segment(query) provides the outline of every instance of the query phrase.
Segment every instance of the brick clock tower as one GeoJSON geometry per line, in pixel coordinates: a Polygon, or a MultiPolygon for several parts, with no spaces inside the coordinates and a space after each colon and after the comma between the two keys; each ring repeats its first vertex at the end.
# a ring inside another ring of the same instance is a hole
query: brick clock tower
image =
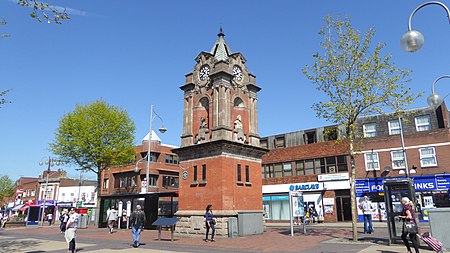
{"type": "Polygon", "coordinates": [[[256,84],[256,77],[250,73],[245,65],[246,60],[240,52],[232,53],[224,38],[221,28],[217,39],[210,52],[201,52],[197,57],[193,72],[186,75],[186,83],[180,87],[184,93],[184,103],[183,132],[181,138],[181,147],[173,151],[178,154],[182,171],[179,187],[178,211],[175,215],[181,218],[177,225],[176,234],[205,234],[205,209],[208,204],[213,204],[213,213],[216,220],[216,234],[226,236],[228,232],[228,221],[231,217],[238,218],[233,224],[239,224],[239,235],[259,234],[263,232],[262,189],[262,180],[261,157],[267,150],[260,147],[258,129],[257,93],[261,90],[256,84]]]}

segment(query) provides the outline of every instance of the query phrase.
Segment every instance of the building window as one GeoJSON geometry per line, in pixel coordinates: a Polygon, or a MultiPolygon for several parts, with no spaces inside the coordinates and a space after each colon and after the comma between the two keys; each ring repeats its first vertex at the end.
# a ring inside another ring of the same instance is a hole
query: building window
{"type": "Polygon", "coordinates": [[[261,140],[260,143],[260,147],[268,149],[268,144],[267,140],[261,140]]]}
{"type": "Polygon", "coordinates": [[[348,171],[347,161],[347,157],[345,156],[337,156],[336,159],[337,157],[338,171],[339,172],[348,171]]]}
{"type": "Polygon", "coordinates": [[[424,116],[419,116],[415,118],[416,129],[418,132],[421,131],[426,131],[431,130],[430,116],[428,115],[422,115],[424,116]]]}
{"type": "Polygon", "coordinates": [[[401,129],[400,128],[400,124],[399,119],[395,119],[395,120],[388,121],[389,135],[393,135],[400,134],[401,129]]]}
{"type": "MultiPolygon", "coordinates": [[[[149,186],[157,186],[157,183],[158,175],[149,175],[149,186]]],[[[146,179],[146,175],[141,175],[141,182],[144,181],[145,183],[146,179]]]]}
{"type": "Polygon", "coordinates": [[[314,174],[314,160],[305,160],[305,166],[304,164],[305,168],[304,166],[305,175],[310,175],[314,174]]]}
{"type": "Polygon", "coordinates": [[[314,131],[308,131],[310,132],[305,132],[304,136],[304,140],[305,144],[317,143],[316,142],[316,132],[314,131]]]}
{"type": "Polygon", "coordinates": [[[302,160],[300,161],[296,161],[296,175],[304,175],[304,161],[302,160]]]}
{"type": "Polygon", "coordinates": [[[165,162],[169,164],[178,164],[178,156],[174,155],[172,155],[166,154],[165,157],[165,162]]]}
{"type": "Polygon", "coordinates": [[[103,182],[103,189],[108,189],[109,187],[109,179],[104,179],[103,182]]]}
{"type": "Polygon", "coordinates": [[[315,174],[319,174],[326,173],[325,170],[325,159],[323,158],[318,158],[320,159],[315,159],[315,165],[314,163],[315,169],[315,174]]]}
{"type": "Polygon", "coordinates": [[[403,150],[396,150],[398,151],[393,151],[391,152],[392,164],[392,168],[395,169],[405,169],[405,159],[403,150]]]}
{"type": "Polygon", "coordinates": [[[278,164],[274,164],[274,176],[275,178],[284,176],[282,174],[282,164],[280,163],[276,163],[278,164]]]}
{"type": "Polygon", "coordinates": [[[137,186],[135,176],[127,175],[119,175],[118,178],[119,179],[115,181],[117,182],[118,180],[118,185],[116,182],[115,188],[128,188],[137,186]]]}
{"type": "Polygon", "coordinates": [[[435,149],[434,147],[428,147],[419,149],[421,166],[424,167],[437,166],[437,163],[435,149]]]}
{"type": "Polygon", "coordinates": [[[336,140],[338,139],[338,131],[336,127],[327,127],[329,128],[325,128],[324,133],[323,131],[325,141],[336,140]]]}
{"type": "Polygon", "coordinates": [[[376,137],[376,123],[366,123],[368,124],[363,124],[363,133],[364,137],[376,137]]]}
{"type": "Polygon", "coordinates": [[[332,156],[334,157],[329,157],[325,158],[326,164],[326,170],[325,170],[321,173],[333,173],[337,172],[336,159],[336,157],[332,156]]]}
{"type": "Polygon", "coordinates": [[[283,163],[283,172],[284,176],[292,176],[292,165],[289,161],[289,163],[283,163]]]}
{"type": "Polygon", "coordinates": [[[249,167],[248,165],[245,166],[246,174],[246,178],[245,182],[249,183],[250,181],[250,176],[249,172],[250,174],[249,167]]]}
{"type": "Polygon", "coordinates": [[[197,171],[197,166],[193,166],[193,181],[196,182],[197,180],[197,173],[198,169],[197,171]]]}
{"type": "Polygon", "coordinates": [[[241,165],[239,164],[237,164],[237,182],[241,182],[242,181],[241,172],[241,165]]]}
{"type": "Polygon", "coordinates": [[[269,164],[270,165],[263,165],[264,175],[263,174],[264,178],[272,178],[273,176],[273,166],[269,164]]]}
{"type": "Polygon", "coordinates": [[[281,148],[285,147],[285,140],[284,136],[280,136],[282,137],[276,137],[275,140],[275,148],[281,148]]]}
{"type": "Polygon", "coordinates": [[[206,181],[206,164],[203,164],[202,167],[202,181],[206,181]]]}
{"type": "Polygon", "coordinates": [[[373,152],[371,153],[366,153],[365,155],[366,171],[368,171],[379,170],[380,168],[379,160],[378,157],[378,153],[373,153],[373,152]]]}
{"type": "Polygon", "coordinates": [[[164,188],[173,187],[177,188],[179,185],[179,178],[174,176],[163,176],[163,183],[162,185],[164,188]]]}

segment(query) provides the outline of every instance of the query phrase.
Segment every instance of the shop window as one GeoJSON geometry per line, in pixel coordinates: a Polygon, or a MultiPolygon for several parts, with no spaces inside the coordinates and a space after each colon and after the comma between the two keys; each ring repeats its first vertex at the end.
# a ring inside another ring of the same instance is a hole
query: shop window
{"type": "Polygon", "coordinates": [[[389,135],[393,135],[400,134],[400,130],[401,131],[399,119],[394,119],[396,120],[392,120],[388,121],[388,123],[389,135]]]}
{"type": "Polygon", "coordinates": [[[376,123],[365,123],[367,124],[363,124],[363,136],[366,137],[376,137],[377,134],[376,129],[376,123]]]}
{"type": "Polygon", "coordinates": [[[431,130],[431,126],[430,117],[429,115],[425,115],[416,117],[415,118],[416,131],[426,131],[431,130]]]}
{"type": "Polygon", "coordinates": [[[284,176],[292,176],[292,165],[289,161],[289,163],[283,163],[283,172],[284,176]]]}
{"type": "Polygon", "coordinates": [[[310,159],[312,160],[305,160],[305,166],[304,164],[305,168],[304,166],[305,175],[310,175],[314,174],[314,160],[310,159]]]}
{"type": "Polygon", "coordinates": [[[419,150],[420,156],[421,167],[424,167],[437,166],[437,163],[435,149],[434,147],[428,147],[424,148],[420,148],[419,150]]]}
{"type": "Polygon", "coordinates": [[[280,163],[276,163],[278,164],[274,164],[274,177],[280,177],[284,176],[282,174],[282,164],[280,163]]]}
{"type": "Polygon", "coordinates": [[[241,164],[237,164],[237,180],[238,184],[240,182],[242,182],[241,171],[241,164]]]}
{"type": "Polygon", "coordinates": [[[302,160],[300,161],[296,161],[296,175],[304,175],[304,161],[302,160]]]}
{"type": "Polygon", "coordinates": [[[391,152],[392,164],[392,168],[395,169],[405,169],[405,159],[403,150],[396,150],[398,151],[393,151],[391,152]]]}
{"type": "Polygon", "coordinates": [[[371,153],[366,153],[365,156],[366,171],[380,170],[380,166],[378,157],[378,153],[373,153],[373,152],[371,153]]]}

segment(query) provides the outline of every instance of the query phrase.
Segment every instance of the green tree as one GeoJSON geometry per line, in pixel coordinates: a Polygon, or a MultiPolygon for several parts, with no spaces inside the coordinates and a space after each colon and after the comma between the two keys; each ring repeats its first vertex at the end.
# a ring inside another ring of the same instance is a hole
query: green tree
{"type": "Polygon", "coordinates": [[[15,186],[14,182],[10,179],[10,177],[6,175],[2,175],[1,177],[0,175],[0,202],[2,202],[4,198],[6,198],[11,196],[14,194],[15,186]]]}
{"type": "Polygon", "coordinates": [[[30,13],[30,17],[35,18],[38,22],[42,22],[44,20],[48,23],[53,22],[57,24],[62,24],[63,20],[71,19],[67,12],[66,14],[66,9],[58,8],[48,3],[35,0],[17,0],[18,5],[26,7],[32,8],[32,12],[30,13]]]}
{"type": "Polygon", "coordinates": [[[132,162],[135,158],[135,153],[133,145],[135,126],[127,112],[118,107],[109,105],[101,99],[92,103],[85,105],[77,105],[74,111],[63,116],[56,131],[54,140],[50,145],[50,150],[62,160],[60,161],[73,165],[79,166],[79,170],[86,172],[90,171],[97,174],[97,195],[100,196],[101,174],[104,169],[113,166],[132,162]]]}
{"type": "Polygon", "coordinates": [[[361,140],[356,134],[355,124],[358,117],[373,114],[382,113],[385,108],[400,108],[393,105],[404,107],[412,103],[417,96],[411,93],[410,88],[405,88],[405,84],[409,82],[408,76],[411,71],[398,68],[391,61],[391,54],[381,55],[386,43],[378,43],[375,47],[371,45],[375,32],[374,28],[369,29],[363,36],[351,26],[350,18],[326,17],[324,26],[319,33],[323,38],[321,45],[323,49],[323,54],[316,53],[312,56],[315,58],[313,66],[306,65],[303,69],[303,74],[317,86],[316,88],[328,97],[328,101],[317,102],[311,107],[316,111],[317,116],[346,127],[346,138],[349,150],[351,169],[351,178],[350,182],[353,240],[357,242],[357,213],[355,179],[355,140],[361,140]]]}

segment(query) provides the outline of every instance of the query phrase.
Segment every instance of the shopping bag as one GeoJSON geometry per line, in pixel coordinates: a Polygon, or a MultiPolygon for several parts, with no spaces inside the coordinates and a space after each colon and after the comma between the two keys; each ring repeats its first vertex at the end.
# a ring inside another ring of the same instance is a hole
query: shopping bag
{"type": "Polygon", "coordinates": [[[427,245],[431,247],[433,251],[438,252],[442,252],[442,248],[443,244],[439,241],[433,237],[428,234],[430,233],[426,232],[421,235],[419,235],[420,239],[426,243],[427,245]]]}

